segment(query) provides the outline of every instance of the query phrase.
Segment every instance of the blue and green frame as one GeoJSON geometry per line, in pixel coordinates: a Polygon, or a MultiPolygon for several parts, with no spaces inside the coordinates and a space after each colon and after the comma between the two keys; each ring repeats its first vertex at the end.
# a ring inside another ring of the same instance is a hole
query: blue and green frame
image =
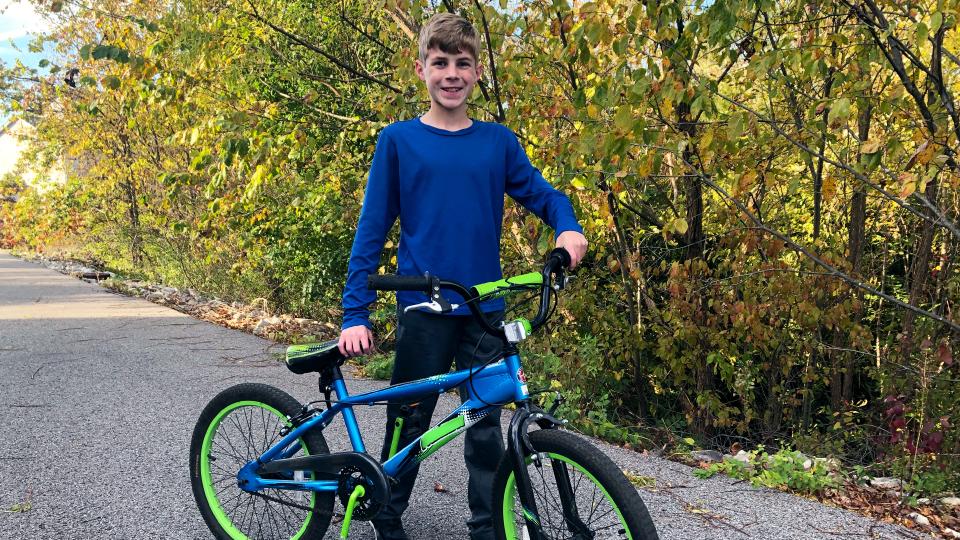
{"type": "Polygon", "coordinates": [[[238,478],[246,491],[257,491],[268,488],[322,492],[337,492],[338,480],[286,479],[262,478],[257,472],[261,465],[276,459],[283,459],[295,455],[300,449],[299,439],[306,432],[313,429],[323,429],[332,422],[335,416],[342,413],[353,452],[367,452],[352,407],[387,402],[413,402],[465,385],[468,399],[439,423],[390,457],[382,466],[385,474],[394,478],[405,473],[495,409],[507,403],[523,401],[530,397],[522,372],[520,358],[515,352],[496,362],[482,367],[458,371],[400,384],[357,395],[350,395],[338,369],[331,386],[336,396],[330,407],[295,427],[267,451],[241,468],[238,478]]]}

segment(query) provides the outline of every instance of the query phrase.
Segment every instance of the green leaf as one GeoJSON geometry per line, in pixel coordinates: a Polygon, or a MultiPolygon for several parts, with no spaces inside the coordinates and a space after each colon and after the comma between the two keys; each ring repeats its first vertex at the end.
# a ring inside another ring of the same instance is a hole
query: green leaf
{"type": "Polygon", "coordinates": [[[209,149],[204,149],[195,156],[191,162],[190,168],[195,171],[199,171],[208,166],[212,159],[211,153],[209,149]]]}
{"type": "Polygon", "coordinates": [[[618,109],[614,119],[615,126],[624,131],[629,131],[633,128],[634,117],[631,108],[627,106],[622,106],[618,109]]]}
{"type": "Polygon", "coordinates": [[[943,22],[943,13],[938,11],[933,13],[931,17],[930,31],[936,33],[940,28],[943,22]]]}
{"type": "Polygon", "coordinates": [[[915,31],[915,43],[917,47],[922,47],[926,41],[929,34],[929,30],[926,24],[921,20],[917,25],[915,31]]]}
{"type": "Polygon", "coordinates": [[[109,46],[105,45],[97,45],[93,50],[91,55],[94,60],[98,60],[108,58],[113,48],[109,46]]]}
{"type": "Polygon", "coordinates": [[[109,76],[105,77],[102,81],[105,87],[115,90],[119,88],[121,83],[119,78],[110,74],[109,76]]]}
{"type": "Polygon", "coordinates": [[[834,102],[830,109],[828,116],[828,124],[835,127],[841,125],[849,118],[851,103],[848,98],[841,98],[834,101],[834,102]]]}
{"type": "Polygon", "coordinates": [[[90,59],[90,55],[93,44],[87,44],[80,48],[79,53],[80,57],[84,60],[90,59]]]}
{"type": "Polygon", "coordinates": [[[738,140],[743,133],[745,121],[743,114],[740,113],[734,114],[729,118],[727,132],[728,138],[732,140],[738,140]]]}
{"type": "Polygon", "coordinates": [[[38,67],[43,68],[47,67],[50,63],[47,59],[41,59],[38,63],[38,67]]]}

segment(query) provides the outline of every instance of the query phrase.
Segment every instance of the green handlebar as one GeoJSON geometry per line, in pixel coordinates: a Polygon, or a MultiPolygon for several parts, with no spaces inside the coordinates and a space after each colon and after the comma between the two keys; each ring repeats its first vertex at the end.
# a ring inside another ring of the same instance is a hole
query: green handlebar
{"type": "Polygon", "coordinates": [[[510,292],[509,287],[518,285],[539,286],[543,284],[543,274],[535,272],[510,277],[496,281],[479,284],[473,287],[478,296],[483,296],[488,294],[495,293],[491,298],[500,297],[510,292]]]}

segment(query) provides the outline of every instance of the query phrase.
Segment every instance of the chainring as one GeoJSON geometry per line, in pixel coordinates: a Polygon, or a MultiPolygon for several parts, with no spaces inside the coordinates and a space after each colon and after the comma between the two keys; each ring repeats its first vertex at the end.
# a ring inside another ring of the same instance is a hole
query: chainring
{"type": "MultiPolygon", "coordinates": [[[[354,489],[358,485],[370,485],[365,476],[359,468],[349,466],[341,469],[339,477],[337,493],[343,507],[347,507],[350,497],[354,489]]],[[[357,499],[352,518],[360,520],[369,520],[377,515],[383,507],[383,501],[377,501],[370,497],[369,492],[357,499]]]]}

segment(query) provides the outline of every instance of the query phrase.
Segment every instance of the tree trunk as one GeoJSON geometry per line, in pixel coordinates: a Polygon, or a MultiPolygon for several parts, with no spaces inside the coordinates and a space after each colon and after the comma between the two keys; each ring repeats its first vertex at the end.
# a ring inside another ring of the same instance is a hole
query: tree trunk
{"type": "MultiPolygon", "coordinates": [[[[860,262],[863,252],[865,236],[866,203],[867,197],[865,188],[862,183],[857,183],[852,196],[849,213],[848,228],[848,259],[851,275],[858,275],[860,262]]],[[[856,373],[856,359],[852,353],[846,353],[846,359],[844,369],[842,398],[848,402],[853,400],[853,384],[856,373]]],[[[858,137],[861,142],[868,141],[872,115],[872,106],[868,105],[860,113],[858,120],[858,137]]],[[[862,310],[858,309],[853,315],[855,321],[860,319],[862,310]]],[[[862,305],[862,293],[857,290],[856,294],[862,305]]]]}
{"type": "MultiPolygon", "coordinates": [[[[703,202],[702,183],[699,176],[692,171],[688,171],[684,176],[684,184],[686,220],[688,228],[685,235],[685,243],[684,260],[690,263],[689,279],[693,282],[697,277],[697,271],[693,262],[702,259],[704,251],[703,214],[703,202]]],[[[701,396],[713,390],[715,386],[713,373],[706,359],[704,339],[700,339],[696,348],[697,356],[694,362],[695,396],[701,396]]],[[[685,146],[682,154],[686,171],[686,164],[694,161],[694,147],[693,140],[696,134],[696,124],[691,121],[689,105],[683,101],[677,106],[678,121],[681,131],[687,134],[691,142],[685,146]]],[[[696,405],[695,398],[689,400],[692,409],[692,430],[698,437],[706,438],[711,434],[712,416],[710,409],[696,405]]],[[[700,332],[704,330],[706,323],[706,313],[702,295],[695,300],[693,321],[700,332]]]]}
{"type": "Polygon", "coordinates": [[[127,177],[121,183],[127,205],[127,215],[129,223],[131,259],[134,265],[138,267],[142,264],[143,252],[143,244],[140,223],[140,214],[138,196],[134,172],[132,168],[133,154],[129,138],[125,133],[121,133],[119,138],[122,145],[121,151],[126,163],[127,177]]]}
{"type": "MultiPolygon", "coordinates": [[[[929,209],[925,209],[925,214],[931,219],[921,220],[919,233],[920,239],[913,260],[910,272],[910,284],[909,303],[915,306],[919,305],[924,298],[929,275],[933,242],[936,231],[936,217],[929,209]]],[[[913,311],[905,311],[901,331],[902,337],[900,356],[905,363],[913,352],[913,345],[916,315],[913,311]]],[[[930,203],[935,206],[938,204],[938,183],[936,177],[928,183],[925,194],[930,203]]]]}

